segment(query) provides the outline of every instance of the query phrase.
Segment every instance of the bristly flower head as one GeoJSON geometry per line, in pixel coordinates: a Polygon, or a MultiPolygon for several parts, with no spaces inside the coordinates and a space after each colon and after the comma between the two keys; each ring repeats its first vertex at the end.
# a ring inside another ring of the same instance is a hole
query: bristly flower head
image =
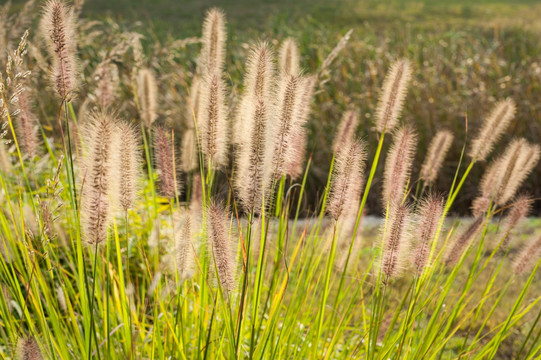
{"type": "Polygon", "coordinates": [[[335,137],[333,143],[333,150],[336,154],[342,148],[347,148],[350,142],[354,139],[356,130],[359,123],[359,116],[357,112],[352,110],[347,110],[343,115],[339,125],[337,129],[335,137]]]}
{"type": "Polygon", "coordinates": [[[140,70],[138,76],[138,94],[141,111],[141,117],[146,127],[149,129],[157,117],[157,87],[155,77],[153,71],[150,69],[146,68],[140,70]]]}
{"type": "Polygon", "coordinates": [[[279,64],[280,70],[288,74],[297,74],[299,71],[299,52],[297,44],[294,39],[289,37],[285,39],[280,47],[279,52],[279,64]]]}
{"type": "Polygon", "coordinates": [[[459,260],[470,245],[472,240],[477,234],[482,227],[485,218],[482,216],[478,216],[461,234],[455,241],[451,246],[448,251],[444,262],[448,265],[455,265],[459,260]]]}
{"type": "Polygon", "coordinates": [[[397,130],[393,136],[394,142],[388,153],[388,156],[385,163],[383,189],[383,203],[392,206],[400,204],[405,195],[406,185],[410,175],[417,144],[417,133],[411,128],[406,126],[397,130]]]}
{"type": "Polygon", "coordinates": [[[381,278],[383,284],[386,285],[394,278],[398,276],[402,267],[403,257],[402,250],[408,242],[410,215],[410,208],[406,205],[399,205],[391,207],[390,214],[387,224],[387,228],[383,230],[384,233],[382,246],[383,250],[380,266],[381,278]]]}
{"type": "Polygon", "coordinates": [[[17,104],[19,109],[17,125],[17,138],[22,149],[27,156],[31,159],[38,155],[39,145],[40,141],[39,140],[37,120],[34,114],[32,113],[30,101],[25,90],[19,96],[19,100],[17,104]]]}
{"type": "Polygon", "coordinates": [[[15,360],[42,360],[43,358],[40,348],[34,337],[30,336],[25,338],[19,338],[16,349],[16,353],[15,360]]]}
{"type": "Polygon", "coordinates": [[[192,227],[190,215],[187,215],[180,231],[177,232],[175,236],[175,266],[180,280],[185,280],[193,276],[194,268],[194,247],[192,241],[192,227]]]}
{"type": "Polygon", "coordinates": [[[328,213],[337,221],[342,215],[349,216],[356,215],[356,206],[358,204],[362,189],[364,168],[366,157],[365,145],[361,142],[357,140],[353,140],[343,151],[339,152],[336,158],[335,167],[333,173],[327,207],[328,213]]]}
{"type": "Polygon", "coordinates": [[[199,161],[197,147],[197,143],[196,136],[194,128],[187,128],[182,136],[182,140],[181,161],[181,169],[184,173],[188,173],[197,169],[199,165],[199,161]]]}
{"type": "Polygon", "coordinates": [[[386,76],[383,85],[376,111],[376,127],[378,132],[390,132],[397,124],[402,109],[404,104],[407,93],[408,86],[412,75],[410,62],[405,59],[399,59],[392,64],[389,71],[386,76]]]}
{"type": "Polygon", "coordinates": [[[514,117],[516,110],[515,102],[509,98],[497,103],[490,114],[486,117],[480,130],[477,136],[473,141],[468,155],[473,159],[480,161],[485,160],[492,150],[495,144],[507,128],[514,117]]]}
{"type": "Polygon", "coordinates": [[[225,16],[222,10],[216,8],[212,8],[207,13],[203,25],[203,31],[202,38],[203,46],[201,52],[201,63],[202,67],[201,71],[203,76],[209,73],[220,73],[225,63],[225,53],[226,31],[225,27],[226,23],[225,16]]]}
{"type": "Polygon", "coordinates": [[[52,74],[52,81],[59,96],[66,101],[70,101],[72,94],[76,90],[78,81],[78,72],[76,56],[76,50],[75,19],[71,10],[60,0],[48,0],[45,4],[41,21],[42,32],[46,38],[50,53],[55,62],[52,74]]]}
{"type": "Polygon", "coordinates": [[[530,213],[534,200],[530,196],[526,195],[519,195],[514,199],[510,209],[504,220],[504,229],[503,234],[504,238],[501,245],[501,249],[506,250],[511,240],[512,231],[519,223],[523,219],[530,213]]]}
{"type": "Polygon", "coordinates": [[[418,241],[413,253],[413,265],[418,275],[420,275],[427,266],[432,243],[438,240],[435,237],[435,236],[443,214],[443,197],[431,195],[422,201],[419,212],[419,218],[417,222],[416,231],[418,235],[418,241]]]}
{"type": "Polygon", "coordinates": [[[120,136],[120,165],[118,177],[120,177],[119,184],[120,205],[124,211],[133,208],[136,199],[138,188],[138,183],[140,175],[140,153],[141,155],[139,138],[135,129],[135,128],[126,122],[122,121],[118,123],[118,129],[120,136]]]}
{"type": "Polygon", "coordinates": [[[529,244],[526,244],[517,256],[513,266],[513,271],[515,275],[521,275],[527,270],[534,264],[536,263],[541,255],[541,237],[529,241],[529,244]]]}
{"type": "Polygon", "coordinates": [[[168,198],[173,198],[178,195],[178,191],[175,160],[173,143],[165,127],[161,126],[156,126],[154,132],[154,151],[156,167],[159,172],[160,187],[160,191],[162,195],[168,198]]]}
{"type": "Polygon", "coordinates": [[[434,183],[442,166],[448,151],[453,141],[454,137],[450,131],[446,130],[441,130],[436,133],[429,146],[427,155],[421,169],[420,178],[425,181],[426,185],[434,183]]]}

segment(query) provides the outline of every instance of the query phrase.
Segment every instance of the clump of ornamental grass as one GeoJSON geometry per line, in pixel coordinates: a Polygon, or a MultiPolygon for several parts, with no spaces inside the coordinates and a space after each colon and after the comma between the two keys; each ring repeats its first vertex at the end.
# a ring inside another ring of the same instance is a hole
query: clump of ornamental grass
{"type": "Polygon", "coordinates": [[[519,195],[514,199],[506,216],[504,219],[503,224],[504,232],[503,230],[504,238],[500,247],[504,250],[506,250],[511,240],[512,235],[511,233],[522,220],[530,213],[534,200],[528,195],[519,195]]]}
{"type": "Polygon", "coordinates": [[[341,150],[339,149],[347,148],[350,142],[354,140],[356,130],[359,124],[359,116],[357,111],[351,110],[347,110],[343,115],[335,135],[332,147],[335,154],[341,150]]]}
{"type": "Polygon", "coordinates": [[[391,207],[389,211],[389,215],[383,227],[382,248],[382,252],[379,269],[382,283],[386,285],[394,278],[398,277],[404,266],[403,248],[408,244],[409,239],[410,209],[409,205],[402,205],[398,204],[391,207]]]}
{"type": "Polygon", "coordinates": [[[236,273],[235,256],[233,245],[229,237],[229,227],[230,215],[223,205],[216,203],[212,203],[206,208],[207,220],[207,235],[208,247],[211,254],[211,267],[216,270],[221,288],[226,292],[232,292],[235,288],[235,277],[236,273]]]}
{"type": "Polygon", "coordinates": [[[427,154],[421,168],[420,177],[425,183],[425,185],[433,184],[436,180],[443,163],[453,141],[454,137],[450,131],[446,130],[439,130],[432,140],[428,148],[427,154]]]}
{"type": "Polygon", "coordinates": [[[445,263],[450,266],[455,265],[460,259],[470,245],[472,241],[481,229],[484,222],[484,216],[477,216],[470,225],[468,225],[450,246],[445,257],[445,263]]]}
{"type": "Polygon", "coordinates": [[[178,191],[175,158],[174,154],[175,152],[174,146],[168,131],[164,126],[156,126],[154,129],[154,152],[156,169],[159,171],[159,175],[160,193],[167,198],[171,199],[178,195],[178,191]]]}
{"type": "Polygon", "coordinates": [[[79,74],[76,55],[76,49],[75,18],[71,9],[61,0],[48,0],[43,9],[43,14],[41,20],[41,30],[46,39],[50,55],[54,60],[51,76],[51,80],[58,95],[64,100],[69,101],[77,87],[79,74]]]}
{"type": "Polygon", "coordinates": [[[514,101],[509,98],[495,104],[494,108],[485,119],[481,128],[476,137],[472,142],[468,155],[473,159],[479,161],[487,160],[486,159],[492,150],[494,146],[508,127],[510,123],[513,119],[516,111],[516,107],[514,101]]]}
{"type": "Polygon", "coordinates": [[[430,195],[420,203],[418,214],[418,218],[415,222],[416,226],[414,235],[417,240],[412,250],[413,257],[412,262],[417,274],[420,275],[428,265],[428,261],[429,255],[433,242],[438,241],[435,237],[439,225],[442,220],[443,210],[444,210],[442,197],[434,195],[430,195]]]}
{"type": "Polygon", "coordinates": [[[259,211],[267,194],[268,182],[265,171],[268,166],[268,158],[265,153],[269,119],[272,114],[272,101],[274,69],[272,61],[273,53],[268,44],[262,43],[252,49],[249,57],[245,79],[245,88],[239,111],[239,117],[237,121],[242,125],[242,131],[236,136],[243,139],[239,144],[239,153],[237,160],[238,177],[236,182],[239,199],[246,212],[259,211]],[[245,137],[239,134],[246,134],[245,137]]]}
{"type": "Polygon", "coordinates": [[[401,204],[405,196],[407,182],[409,180],[417,144],[417,134],[411,127],[405,126],[396,131],[393,136],[393,144],[389,150],[385,164],[383,184],[383,204],[393,206],[401,204]]]}
{"type": "Polygon", "coordinates": [[[361,194],[364,176],[364,168],[366,157],[366,147],[360,140],[353,140],[344,151],[339,152],[336,158],[327,205],[327,211],[332,218],[336,221],[344,215],[348,216],[356,215],[357,206],[361,194]]]}
{"type": "Polygon", "coordinates": [[[541,255],[541,237],[538,237],[531,240],[525,245],[523,247],[520,252],[517,256],[513,264],[513,271],[515,275],[519,275],[523,274],[537,262],[538,262],[541,255]]]}
{"type": "Polygon", "coordinates": [[[383,84],[376,111],[376,130],[381,133],[392,131],[396,126],[407,95],[407,91],[412,74],[410,62],[405,59],[399,59],[392,64],[389,71],[386,76],[383,84]]]}
{"type": "Polygon", "coordinates": [[[16,349],[14,358],[17,360],[42,360],[43,356],[39,346],[36,340],[33,336],[28,337],[19,338],[17,342],[16,349]]]}
{"type": "Polygon", "coordinates": [[[157,88],[155,76],[152,70],[148,68],[144,68],[139,71],[137,81],[137,88],[141,117],[145,126],[149,129],[157,118],[157,88]]]}
{"type": "Polygon", "coordinates": [[[106,240],[111,216],[118,201],[118,180],[119,156],[120,138],[117,125],[118,121],[114,115],[104,112],[97,112],[90,115],[85,131],[85,144],[87,151],[83,160],[81,212],[82,222],[85,238],[87,244],[99,244],[106,240]]]}
{"type": "Polygon", "coordinates": [[[138,186],[140,175],[141,160],[140,159],[141,154],[139,137],[135,127],[124,121],[120,121],[117,126],[120,135],[119,154],[119,186],[119,200],[121,208],[126,212],[130,209],[134,207],[137,196],[138,186]]]}
{"type": "Polygon", "coordinates": [[[278,63],[281,71],[287,74],[297,74],[299,71],[299,64],[300,58],[298,46],[296,42],[293,38],[289,37],[284,40],[281,45],[279,51],[278,63]]]}

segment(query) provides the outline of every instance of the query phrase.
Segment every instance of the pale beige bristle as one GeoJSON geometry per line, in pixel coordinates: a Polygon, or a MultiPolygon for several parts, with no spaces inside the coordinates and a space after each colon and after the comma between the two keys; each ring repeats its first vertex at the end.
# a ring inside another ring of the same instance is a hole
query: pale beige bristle
{"type": "Polygon", "coordinates": [[[454,138],[453,134],[447,130],[441,130],[436,133],[429,146],[427,155],[422,165],[420,177],[427,185],[433,184],[437,178],[437,177],[452,143],[454,138]]]}

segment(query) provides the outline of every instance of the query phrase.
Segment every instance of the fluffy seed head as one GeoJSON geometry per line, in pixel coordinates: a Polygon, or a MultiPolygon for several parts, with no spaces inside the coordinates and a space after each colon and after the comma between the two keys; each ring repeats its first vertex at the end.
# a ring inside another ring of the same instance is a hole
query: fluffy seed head
{"type": "Polygon", "coordinates": [[[161,126],[156,126],[154,132],[154,137],[155,161],[156,167],[159,171],[160,189],[162,195],[168,198],[173,198],[177,195],[178,191],[175,172],[176,170],[173,143],[165,127],[161,126]]]}
{"type": "Polygon", "coordinates": [[[37,342],[34,337],[30,336],[25,338],[19,338],[16,349],[16,353],[15,360],[39,360],[43,359],[41,351],[37,342]]]}
{"type": "Polygon", "coordinates": [[[139,70],[138,79],[138,94],[141,111],[141,117],[146,127],[150,129],[151,126],[157,117],[157,87],[153,70],[146,68],[139,70]]]}
{"type": "Polygon", "coordinates": [[[296,41],[292,38],[286,38],[280,47],[279,52],[279,64],[280,70],[288,74],[297,74],[299,71],[299,52],[298,47],[296,41]]]}
{"type": "Polygon", "coordinates": [[[188,128],[194,128],[194,124],[198,121],[199,118],[201,101],[200,102],[201,94],[201,79],[197,74],[192,80],[189,95],[189,100],[187,108],[186,117],[186,124],[188,128]]]}
{"type": "Polygon", "coordinates": [[[31,105],[25,90],[19,96],[18,106],[20,111],[17,116],[18,118],[17,125],[17,138],[21,148],[27,156],[31,159],[38,155],[39,141],[37,122],[37,120],[31,110],[31,105]]]}
{"type": "Polygon", "coordinates": [[[421,274],[426,267],[432,243],[438,240],[434,238],[443,213],[443,200],[441,197],[432,195],[422,201],[419,212],[419,217],[416,228],[418,242],[413,252],[413,264],[418,274],[421,274]]]}
{"type": "Polygon", "coordinates": [[[227,109],[225,104],[224,87],[223,80],[219,72],[215,72],[208,75],[203,85],[201,96],[202,100],[201,113],[199,127],[201,134],[202,151],[213,168],[218,168],[226,165],[227,161],[228,129],[229,127],[227,119],[227,109]]]}
{"type": "Polygon", "coordinates": [[[45,37],[48,45],[50,55],[54,58],[53,70],[51,76],[54,86],[60,98],[69,101],[73,93],[76,89],[78,81],[78,73],[76,55],[76,50],[75,19],[71,9],[68,8],[63,1],[57,0],[48,0],[44,6],[43,13],[41,20],[41,30],[45,37]]]}
{"type": "Polygon", "coordinates": [[[97,86],[95,92],[98,102],[102,109],[105,109],[112,105],[116,99],[118,90],[119,78],[118,70],[117,66],[113,63],[107,61],[99,64],[97,69],[95,73],[97,82],[97,86]]]}
{"type": "Polygon", "coordinates": [[[514,117],[516,110],[515,102],[509,98],[497,103],[496,104],[490,114],[486,117],[480,130],[477,136],[473,141],[468,155],[473,159],[480,161],[485,160],[492,150],[495,144],[507,128],[514,117]]]}
{"type": "Polygon", "coordinates": [[[202,40],[203,44],[201,52],[201,63],[204,73],[220,73],[223,67],[225,60],[225,53],[226,31],[225,27],[226,23],[225,16],[222,10],[216,8],[212,8],[207,13],[203,25],[203,29],[202,40]]]}
{"type": "Polygon", "coordinates": [[[187,215],[181,230],[176,233],[175,238],[175,253],[176,269],[179,276],[180,280],[185,280],[193,276],[194,268],[194,248],[192,242],[192,238],[191,219],[189,215],[187,215]]]}
{"type": "Polygon", "coordinates": [[[387,159],[385,164],[383,188],[383,203],[393,206],[401,203],[404,197],[406,188],[406,184],[410,176],[413,161],[417,144],[417,133],[411,128],[405,126],[396,131],[393,137],[394,141],[393,144],[389,150],[387,159]]]}
{"type": "Polygon", "coordinates": [[[118,168],[120,135],[117,130],[117,120],[113,115],[102,112],[98,112],[91,115],[85,131],[86,146],[87,152],[84,157],[83,164],[82,211],[82,220],[86,244],[99,244],[106,240],[111,215],[118,200],[117,185],[118,177],[114,172],[118,168]]]}
{"type": "Polygon", "coordinates": [[[119,192],[121,208],[125,211],[134,207],[137,194],[138,186],[138,181],[140,177],[140,169],[141,165],[140,160],[140,144],[138,135],[134,127],[124,121],[118,122],[118,131],[120,135],[120,164],[118,177],[120,177],[119,184],[120,185],[119,192]]]}
{"type": "Polygon", "coordinates": [[[526,195],[520,195],[515,198],[508,213],[505,218],[504,223],[504,238],[501,245],[502,250],[507,248],[511,239],[511,231],[517,226],[520,221],[528,215],[531,210],[534,201],[530,196],[526,195]]]}
{"type": "Polygon", "coordinates": [[[5,174],[9,174],[12,170],[12,165],[8,149],[3,139],[0,139],[0,171],[1,171],[5,174]]]}
{"type": "Polygon", "coordinates": [[[441,130],[436,133],[429,146],[427,154],[421,169],[420,178],[425,181],[426,184],[430,184],[434,183],[442,166],[448,151],[453,141],[454,137],[450,131],[446,130],[441,130]]]}
{"type": "Polygon", "coordinates": [[[529,244],[525,245],[516,258],[513,265],[513,271],[515,275],[520,275],[524,273],[538,260],[541,255],[541,237],[531,240],[529,244]]]}
{"type": "Polygon", "coordinates": [[[380,266],[380,270],[382,278],[382,283],[386,285],[394,278],[397,277],[401,269],[402,248],[407,244],[408,238],[408,226],[410,219],[410,210],[408,206],[403,205],[399,205],[390,209],[390,215],[388,221],[387,229],[384,230],[383,243],[383,252],[380,266]]]}
{"type": "Polygon", "coordinates": [[[198,154],[197,149],[197,141],[195,132],[195,128],[189,128],[185,130],[182,139],[181,164],[181,168],[183,172],[188,173],[198,168],[199,164],[198,154]]]}
{"type": "Polygon", "coordinates": [[[449,249],[446,256],[445,261],[446,264],[451,266],[456,264],[468,247],[473,239],[482,227],[484,220],[484,216],[479,216],[467,227],[455,241],[449,249]]]}
{"type": "Polygon", "coordinates": [[[412,75],[410,62],[405,59],[399,59],[392,64],[389,71],[386,76],[383,85],[376,111],[376,127],[378,132],[390,132],[396,125],[405,101],[408,86],[412,75]]]}
{"type": "Polygon", "coordinates": [[[231,242],[229,238],[229,229],[228,224],[230,217],[223,205],[213,203],[208,206],[207,211],[207,233],[208,245],[212,255],[212,263],[215,267],[221,286],[223,290],[229,292],[235,290],[235,256],[231,242]]]}
{"type": "Polygon", "coordinates": [[[337,220],[343,215],[350,216],[358,210],[354,207],[358,204],[362,189],[364,174],[364,168],[366,157],[366,146],[358,140],[353,140],[347,149],[338,153],[335,163],[327,206],[327,210],[331,217],[337,220]]]}
{"type": "Polygon", "coordinates": [[[359,122],[359,116],[357,111],[349,110],[344,113],[337,129],[333,144],[333,150],[336,154],[341,148],[347,148],[350,142],[354,139],[356,130],[358,126],[359,122]]]}

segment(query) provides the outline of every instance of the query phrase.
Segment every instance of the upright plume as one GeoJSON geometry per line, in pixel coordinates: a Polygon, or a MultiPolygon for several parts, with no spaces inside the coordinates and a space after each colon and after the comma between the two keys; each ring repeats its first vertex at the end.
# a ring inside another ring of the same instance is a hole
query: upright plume
{"type": "Polygon", "coordinates": [[[237,189],[242,205],[247,212],[259,211],[268,187],[268,180],[265,173],[268,159],[265,155],[269,118],[272,114],[272,101],[274,68],[272,62],[273,54],[268,44],[262,43],[252,49],[248,61],[245,83],[245,91],[242,98],[238,121],[243,125],[242,133],[247,136],[236,136],[243,141],[239,143],[239,153],[237,165],[238,170],[237,189]]]}
{"type": "Polygon", "coordinates": [[[161,126],[157,126],[154,131],[155,135],[154,140],[154,151],[156,167],[159,171],[160,189],[162,195],[168,198],[173,198],[178,194],[178,190],[176,175],[176,168],[173,143],[165,127],[161,126]]]}
{"type": "Polygon", "coordinates": [[[359,122],[359,116],[357,112],[352,110],[347,110],[343,115],[339,125],[334,139],[333,146],[333,150],[335,154],[341,149],[347,148],[350,142],[354,140],[356,130],[358,126],[359,122]]]}
{"type": "Polygon", "coordinates": [[[383,203],[392,206],[400,204],[404,198],[407,182],[410,176],[413,161],[417,144],[417,136],[414,130],[409,127],[402,127],[396,131],[393,137],[394,141],[388,153],[384,171],[383,194],[383,203]]]}
{"type": "Polygon", "coordinates": [[[382,284],[387,284],[400,273],[403,255],[402,252],[403,247],[407,244],[409,233],[410,210],[408,206],[404,205],[398,205],[392,207],[390,210],[390,215],[388,221],[388,228],[383,230],[384,234],[383,239],[383,250],[380,267],[382,284]]]}
{"type": "Polygon", "coordinates": [[[17,116],[18,120],[16,124],[17,128],[17,138],[22,149],[27,156],[31,159],[38,155],[39,143],[37,120],[31,110],[31,105],[25,90],[19,94],[19,100],[17,104],[20,111],[17,116]]]}
{"type": "Polygon", "coordinates": [[[90,245],[99,244],[106,240],[111,215],[117,202],[118,177],[114,171],[119,168],[118,161],[120,137],[117,130],[117,120],[111,114],[99,112],[91,115],[85,131],[87,153],[84,159],[84,168],[81,204],[82,208],[81,214],[86,243],[90,245]]]}
{"type": "Polygon", "coordinates": [[[41,30],[46,38],[50,54],[54,59],[54,63],[51,78],[57,93],[63,100],[70,101],[72,94],[76,90],[78,82],[78,68],[76,56],[76,51],[75,18],[71,9],[67,7],[63,1],[57,0],[48,0],[45,4],[41,21],[41,30]]]}
{"type": "Polygon", "coordinates": [[[434,183],[442,166],[454,138],[453,134],[447,130],[441,130],[436,133],[429,146],[428,152],[421,169],[420,178],[428,185],[434,183]]]}
{"type": "Polygon", "coordinates": [[[327,206],[327,210],[331,217],[337,220],[343,216],[341,215],[350,216],[356,213],[357,207],[362,189],[364,168],[366,157],[365,145],[361,142],[354,139],[344,151],[339,152],[336,158],[335,167],[333,173],[327,206]]]}
{"type": "Polygon", "coordinates": [[[186,218],[182,226],[181,230],[176,233],[175,238],[175,263],[178,276],[179,276],[180,280],[185,280],[189,278],[193,275],[194,267],[194,248],[192,242],[192,230],[191,219],[189,215],[186,215],[186,218]]]}
{"type": "Polygon", "coordinates": [[[194,127],[186,129],[182,137],[181,165],[181,170],[186,173],[190,172],[197,169],[199,165],[199,161],[197,147],[197,141],[194,127]]]}
{"type": "Polygon", "coordinates": [[[474,160],[481,161],[485,160],[492,150],[495,144],[507,128],[514,117],[516,110],[515,102],[509,98],[497,103],[490,114],[486,117],[480,130],[476,137],[473,141],[468,155],[474,160]]]}
{"type": "Polygon", "coordinates": [[[201,58],[202,74],[212,73],[221,72],[225,62],[225,52],[226,32],[225,25],[226,27],[225,15],[220,9],[212,8],[207,13],[203,25],[201,58]]]}
{"type": "Polygon", "coordinates": [[[416,225],[416,231],[418,235],[418,241],[413,252],[413,264],[417,274],[421,274],[427,265],[432,243],[437,240],[435,237],[443,212],[443,199],[438,196],[431,195],[426,199],[422,201],[419,212],[419,218],[416,225]]]}
{"type": "Polygon", "coordinates": [[[484,216],[478,216],[470,225],[466,227],[466,228],[450,247],[448,251],[446,256],[445,261],[447,265],[455,265],[469,246],[474,237],[475,237],[481,228],[484,222],[484,216]]]}
{"type": "Polygon", "coordinates": [[[139,70],[138,79],[138,94],[140,105],[141,117],[146,127],[149,129],[157,117],[157,87],[153,70],[146,68],[139,70]]]}
{"type": "Polygon", "coordinates": [[[229,229],[228,224],[230,217],[223,205],[213,203],[207,207],[207,235],[208,243],[212,256],[211,266],[215,267],[222,289],[228,292],[235,289],[235,256],[232,244],[229,238],[229,229]]]}
{"type": "Polygon", "coordinates": [[[412,75],[410,62],[405,59],[399,59],[392,64],[385,78],[380,96],[376,110],[376,125],[377,131],[381,133],[386,132],[390,132],[397,124],[402,109],[404,104],[407,93],[408,86],[412,75]]]}
{"type": "Polygon", "coordinates": [[[288,74],[297,74],[299,71],[299,52],[297,44],[294,39],[289,37],[285,39],[280,47],[279,52],[279,64],[280,70],[288,74]]]}
{"type": "Polygon", "coordinates": [[[139,138],[134,127],[124,121],[120,121],[118,124],[118,131],[120,135],[120,166],[118,175],[120,188],[119,187],[120,203],[122,208],[125,212],[134,207],[138,189],[138,181],[140,177],[140,169],[141,165],[140,160],[140,155],[141,155],[139,138]]]}
{"type": "Polygon", "coordinates": [[[16,353],[15,360],[42,360],[43,358],[40,348],[37,342],[34,337],[30,336],[25,338],[19,338],[16,348],[16,353]]]}

